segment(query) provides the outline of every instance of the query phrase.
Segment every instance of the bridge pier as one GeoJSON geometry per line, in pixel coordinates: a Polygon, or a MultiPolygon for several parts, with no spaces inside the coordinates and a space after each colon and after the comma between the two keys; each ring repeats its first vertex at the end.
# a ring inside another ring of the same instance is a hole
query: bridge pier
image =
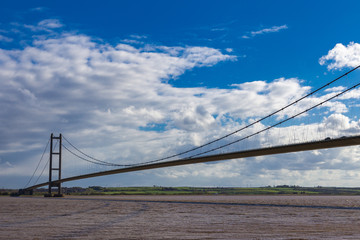
{"type": "Polygon", "coordinates": [[[49,182],[48,193],[43,196],[46,197],[63,197],[61,185],[61,183],[56,183],[53,181],[61,180],[61,171],[62,149],[62,137],[61,133],[58,137],[55,137],[52,132],[51,136],[50,145],[50,154],[49,175],[49,182]],[[54,140],[58,140],[57,141],[54,146],[54,140]],[[53,179],[57,174],[57,179],[53,179]],[[53,193],[53,191],[58,193],[53,193]],[[54,150],[57,149],[57,151],[54,150]]]}

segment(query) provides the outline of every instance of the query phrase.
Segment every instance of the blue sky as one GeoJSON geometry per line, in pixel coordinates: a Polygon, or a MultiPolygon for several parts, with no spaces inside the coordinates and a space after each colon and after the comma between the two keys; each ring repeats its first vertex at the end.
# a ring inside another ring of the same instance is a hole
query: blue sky
{"type": "Polygon", "coordinates": [[[54,1],[47,3],[40,1],[29,2],[23,1],[6,1],[1,8],[1,25],[17,22],[25,24],[35,24],[45,19],[58,19],[64,26],[63,30],[76,31],[112,44],[133,36],[143,36],[147,38],[146,42],[168,46],[205,46],[223,50],[231,48],[234,54],[239,57],[238,61],[230,63],[219,64],[212,69],[199,69],[186,73],[181,80],[173,83],[180,86],[203,85],[202,77],[207,79],[207,86],[216,87],[224,87],[235,82],[250,81],[262,79],[274,79],[280,77],[298,77],[309,81],[325,69],[318,64],[318,58],[325,54],[337,43],[346,43],[356,40],[357,1],[346,1],[342,3],[335,1],[275,1],[225,1],[221,4],[215,1],[157,1],[153,2],[141,1],[106,1],[99,6],[98,1],[89,1],[85,3],[81,1],[54,1]],[[251,33],[276,26],[288,26],[276,34],[266,33],[252,36],[251,33]],[[200,79],[193,75],[200,74],[200,79]],[[250,39],[244,39],[248,34],[250,39]],[[238,71],[234,72],[237,67],[238,71]]]}
{"type": "MultiPolygon", "coordinates": [[[[230,132],[281,107],[350,69],[360,63],[360,34],[357,30],[359,1],[120,1],[104,1],[100,4],[96,1],[6,1],[0,3],[0,187],[22,187],[31,175],[37,164],[51,132],[62,133],[78,147],[98,158],[109,161],[130,163],[156,159],[199,145],[230,132]]],[[[356,186],[360,177],[359,151],[355,147],[252,159],[239,159],[213,164],[204,164],[113,176],[81,181],[69,185],[95,185],[118,186],[148,185],[195,186],[258,186],[282,184],[356,186]],[[284,165],[284,159],[291,159],[284,165]]],[[[280,127],[275,135],[268,137],[268,145],[302,132],[304,138],[355,134],[360,129],[357,114],[358,91],[323,107],[323,111],[313,112],[314,118],[292,123],[298,126],[301,121],[304,126],[290,128],[291,124],[280,127]],[[316,132],[322,132],[317,136],[305,136],[305,132],[316,132]],[[330,127],[338,132],[324,132],[330,127]]],[[[276,118],[281,119],[324,98],[318,94],[305,103],[276,118]]],[[[69,160],[64,169],[77,174],[84,165],[79,163],[73,168],[69,162],[77,161],[68,156],[69,160]]],[[[333,94],[347,84],[339,83],[336,88],[324,91],[321,95],[333,94]]],[[[348,82],[354,82],[360,75],[358,71],[348,77],[348,82]]],[[[260,138],[247,144],[253,146],[264,144],[260,138]]],[[[268,121],[257,127],[253,131],[272,123],[268,121]]],[[[234,146],[234,151],[244,146],[234,146]]]]}

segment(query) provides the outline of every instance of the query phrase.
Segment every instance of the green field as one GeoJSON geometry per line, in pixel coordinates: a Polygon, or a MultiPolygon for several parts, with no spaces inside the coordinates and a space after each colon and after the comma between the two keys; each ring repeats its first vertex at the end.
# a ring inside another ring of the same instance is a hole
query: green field
{"type": "Polygon", "coordinates": [[[360,195],[360,188],[350,188],[328,187],[305,187],[282,185],[284,186],[246,188],[238,187],[166,187],[157,186],[151,187],[105,187],[95,186],[89,187],[80,191],[71,191],[71,188],[63,190],[65,194],[76,195],[260,195],[295,194],[318,195],[360,195]]]}

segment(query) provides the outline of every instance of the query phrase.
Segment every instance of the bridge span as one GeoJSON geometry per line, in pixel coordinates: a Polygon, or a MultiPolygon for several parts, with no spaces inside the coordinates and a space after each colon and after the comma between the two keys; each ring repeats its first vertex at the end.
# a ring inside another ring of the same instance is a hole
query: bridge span
{"type": "MultiPolygon", "coordinates": [[[[285,145],[265,148],[261,148],[243,151],[203,156],[191,158],[185,158],[177,160],[141,165],[116,169],[71,177],[53,181],[52,184],[59,184],[66,182],[89,178],[122,173],[140,171],[152,169],[176,166],[193,164],[226,160],[261,156],[279,154],[296,152],[314,150],[349,146],[360,145],[360,135],[357,136],[345,137],[331,139],[329,138],[322,140],[303,143],[285,145]]],[[[24,189],[30,191],[30,190],[49,185],[49,181],[44,183],[38,184],[24,189]]]]}

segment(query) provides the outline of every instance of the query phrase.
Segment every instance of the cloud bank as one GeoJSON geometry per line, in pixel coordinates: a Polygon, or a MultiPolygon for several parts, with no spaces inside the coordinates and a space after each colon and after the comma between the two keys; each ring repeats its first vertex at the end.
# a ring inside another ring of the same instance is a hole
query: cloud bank
{"type": "MultiPolygon", "coordinates": [[[[311,87],[303,85],[299,78],[280,78],[269,81],[259,81],[235,83],[227,89],[209,88],[177,88],[168,83],[170,79],[177,79],[187,71],[195,68],[210,67],[225,61],[236,61],[237,57],[224,53],[218,49],[200,46],[164,46],[144,44],[139,48],[129,44],[111,45],[82,34],[65,32],[54,34],[55,30],[64,26],[58,20],[47,20],[28,28],[34,32],[41,31],[49,33],[35,37],[29,45],[16,49],[0,49],[0,127],[0,176],[30,176],[39,159],[41,152],[51,132],[62,133],[83,151],[100,159],[120,163],[133,163],[147,161],[174,154],[202,144],[227,134],[280,108],[311,91],[311,87]]],[[[151,177],[151,185],[166,181],[173,185],[231,185],[244,186],[248,180],[254,185],[264,185],[275,178],[274,182],[284,180],[288,174],[293,180],[305,173],[310,177],[303,181],[306,186],[316,175],[316,171],[338,171],[359,168],[359,163],[350,156],[360,155],[356,148],[289,155],[290,161],[283,162],[283,157],[274,157],[235,160],[214,164],[208,164],[155,170],[143,174],[151,177]]],[[[341,99],[322,106],[328,113],[318,116],[318,123],[308,120],[306,124],[283,125],[242,144],[231,146],[226,151],[302,141],[312,139],[314,131],[321,138],[336,136],[340,132],[344,135],[359,132],[359,121],[345,114],[350,110],[342,101],[359,99],[359,92],[353,91],[341,99]]],[[[277,120],[290,116],[317,103],[344,88],[340,86],[327,91],[321,96],[314,96],[275,116],[277,120]]],[[[79,174],[80,168],[89,168],[85,162],[76,162],[67,155],[71,160],[63,163],[66,174],[79,174]]],[[[246,130],[243,134],[251,134],[268,126],[272,122],[264,122],[246,130]]],[[[286,27],[281,26],[264,32],[278,31],[286,27]]],[[[233,135],[226,143],[242,135],[233,135]]]]}

